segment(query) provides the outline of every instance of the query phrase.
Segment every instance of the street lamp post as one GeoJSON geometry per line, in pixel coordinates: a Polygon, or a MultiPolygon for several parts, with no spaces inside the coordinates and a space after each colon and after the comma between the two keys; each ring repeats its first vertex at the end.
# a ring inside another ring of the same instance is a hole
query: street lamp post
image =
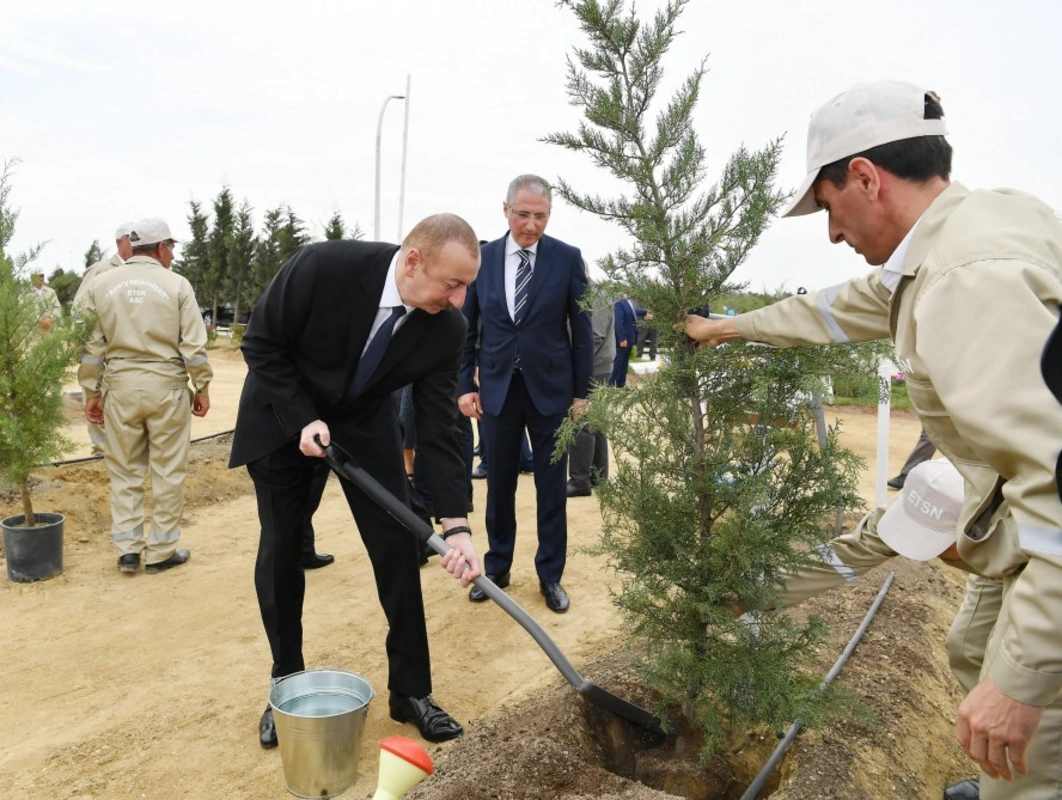
{"type": "Polygon", "coordinates": [[[384,100],[379,116],[376,137],[375,185],[374,230],[374,240],[380,241],[380,205],[381,183],[381,145],[382,125],[387,105],[391,99],[405,100],[405,96],[397,95],[390,95],[384,100]]]}
{"type": "Polygon", "coordinates": [[[405,95],[402,158],[400,192],[399,198],[398,231],[396,242],[403,242],[403,219],[405,192],[406,168],[410,104],[411,92],[411,75],[407,73],[407,79],[405,95]]]}

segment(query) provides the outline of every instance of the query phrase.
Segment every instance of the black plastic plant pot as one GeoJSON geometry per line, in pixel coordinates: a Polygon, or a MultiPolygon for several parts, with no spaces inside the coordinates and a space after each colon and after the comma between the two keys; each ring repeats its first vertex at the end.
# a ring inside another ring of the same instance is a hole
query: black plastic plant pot
{"type": "Polygon", "coordinates": [[[9,580],[17,582],[30,582],[52,578],[62,572],[64,515],[56,513],[39,513],[35,516],[38,523],[32,527],[25,526],[25,515],[18,515],[0,521],[3,532],[4,552],[9,580]]]}

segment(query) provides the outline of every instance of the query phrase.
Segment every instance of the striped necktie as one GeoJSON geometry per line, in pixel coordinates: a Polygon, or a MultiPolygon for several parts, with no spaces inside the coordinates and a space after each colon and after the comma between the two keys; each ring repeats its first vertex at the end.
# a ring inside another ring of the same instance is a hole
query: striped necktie
{"type": "Polygon", "coordinates": [[[516,252],[520,260],[517,273],[514,297],[514,306],[513,319],[517,326],[522,322],[528,299],[528,290],[533,271],[531,264],[530,250],[522,249],[516,252]]]}

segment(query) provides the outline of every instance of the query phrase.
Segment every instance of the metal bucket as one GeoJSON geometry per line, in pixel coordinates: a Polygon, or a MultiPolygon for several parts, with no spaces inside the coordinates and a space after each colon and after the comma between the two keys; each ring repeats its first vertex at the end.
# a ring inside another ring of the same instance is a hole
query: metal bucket
{"type": "Polygon", "coordinates": [[[278,680],[268,694],[278,738],[286,786],[289,792],[301,798],[325,798],[339,795],[355,782],[361,738],[370,702],[375,695],[372,685],[362,675],[342,670],[320,669],[296,673],[278,680]]]}

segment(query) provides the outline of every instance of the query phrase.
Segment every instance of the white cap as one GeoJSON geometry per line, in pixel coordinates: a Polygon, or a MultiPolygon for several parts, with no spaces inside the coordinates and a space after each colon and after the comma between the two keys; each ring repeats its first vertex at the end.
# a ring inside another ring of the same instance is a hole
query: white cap
{"type": "Polygon", "coordinates": [[[907,476],[901,493],[877,523],[877,531],[882,541],[899,554],[914,560],[927,560],[938,556],[957,541],[958,522],[964,499],[964,478],[947,459],[937,459],[920,463],[907,476]]]}
{"type": "Polygon", "coordinates": [[[122,239],[128,237],[133,230],[135,223],[131,221],[120,224],[117,229],[115,235],[115,240],[117,241],[122,239]]]}
{"type": "Polygon", "coordinates": [[[947,135],[944,119],[925,119],[925,94],[933,94],[913,84],[895,81],[882,81],[856,85],[846,92],[838,95],[814,112],[809,125],[807,144],[807,175],[782,216],[795,216],[813,213],[820,210],[815,202],[812,186],[821,168],[839,160],[887,143],[917,137],[947,135]]]}
{"type": "Polygon", "coordinates": [[[142,219],[132,224],[130,234],[130,242],[133,247],[152,245],[166,241],[176,241],[171,235],[169,227],[165,221],[158,217],[142,219]]]}

